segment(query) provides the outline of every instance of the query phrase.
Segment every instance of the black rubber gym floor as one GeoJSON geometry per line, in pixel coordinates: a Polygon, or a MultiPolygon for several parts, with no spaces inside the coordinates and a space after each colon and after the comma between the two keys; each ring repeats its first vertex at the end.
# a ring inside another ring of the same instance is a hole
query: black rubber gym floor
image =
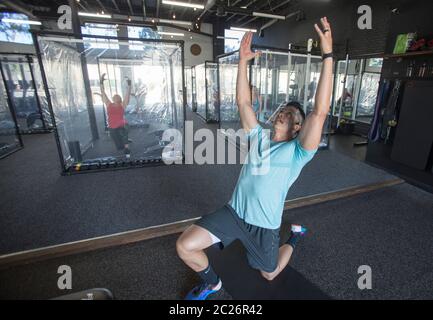
{"type": "MultiPolygon", "coordinates": [[[[2,212],[0,216],[0,254],[15,252],[142,228],[202,216],[220,207],[229,200],[239,175],[241,165],[200,165],[166,166],[67,176],[60,176],[60,167],[53,134],[24,136],[25,148],[7,158],[0,161],[1,190],[0,205],[2,212]]],[[[387,173],[334,151],[321,151],[305,168],[300,177],[288,193],[288,199],[338,190],[345,188],[384,181],[395,177],[387,173]]],[[[193,119],[195,129],[206,127],[216,131],[217,125],[207,125],[194,114],[188,113],[189,119],[193,119]]]]}
{"type": "MultiPolygon", "coordinates": [[[[431,245],[433,238],[433,195],[406,183],[365,194],[313,206],[288,211],[281,231],[282,241],[286,240],[289,223],[303,223],[309,230],[308,235],[298,245],[291,262],[291,268],[272,283],[267,283],[257,272],[244,269],[245,257],[241,249],[235,247],[219,254],[219,268],[223,265],[222,276],[226,291],[219,293],[215,298],[222,299],[263,298],[263,292],[257,289],[265,290],[270,297],[305,298],[305,291],[334,299],[431,299],[433,295],[433,279],[431,245]],[[361,291],[356,284],[360,276],[357,272],[360,265],[369,265],[372,270],[372,289],[361,291]],[[235,284],[230,275],[237,275],[238,279],[235,284]],[[240,286],[245,281],[251,281],[246,286],[240,286]],[[299,289],[294,283],[301,283],[299,289]]],[[[57,289],[57,268],[64,263],[72,268],[73,292],[95,287],[107,287],[119,299],[180,299],[198,280],[197,276],[183,265],[176,255],[175,248],[176,234],[139,243],[8,268],[0,271],[0,299],[47,299],[66,293],[57,289]]]]}

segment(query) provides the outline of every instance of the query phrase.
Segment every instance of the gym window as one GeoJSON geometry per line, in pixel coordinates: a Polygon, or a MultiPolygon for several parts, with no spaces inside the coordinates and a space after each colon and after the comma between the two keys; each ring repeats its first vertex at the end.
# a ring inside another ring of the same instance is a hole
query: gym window
{"type": "MultiPolygon", "coordinates": [[[[128,38],[147,39],[159,39],[162,37],[156,31],[151,28],[147,27],[146,27],[127,26],[128,34],[128,38]]],[[[142,41],[128,41],[131,43],[130,48],[132,50],[144,50],[143,43],[142,41]]]]}
{"type": "MultiPolygon", "coordinates": [[[[90,23],[86,23],[81,27],[81,31],[83,35],[93,35],[102,36],[117,37],[118,25],[102,24],[90,23]]],[[[119,49],[119,45],[117,44],[117,40],[100,39],[94,38],[89,38],[83,37],[83,40],[86,40],[85,45],[90,48],[115,49],[119,49]]]]}
{"type": "Polygon", "coordinates": [[[5,42],[11,42],[25,44],[33,44],[32,36],[30,32],[30,25],[26,24],[17,24],[13,23],[3,22],[3,18],[6,18],[20,20],[28,20],[27,16],[23,14],[2,12],[0,15],[1,22],[0,25],[0,41],[5,42]]]}
{"type": "Polygon", "coordinates": [[[245,33],[245,32],[227,29],[225,29],[224,42],[224,52],[227,53],[235,51],[239,49],[241,40],[245,33]]]}

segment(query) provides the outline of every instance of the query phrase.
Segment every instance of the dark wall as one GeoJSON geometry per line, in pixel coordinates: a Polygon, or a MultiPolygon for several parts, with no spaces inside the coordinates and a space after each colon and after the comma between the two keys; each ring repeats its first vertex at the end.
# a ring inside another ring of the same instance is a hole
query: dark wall
{"type": "MultiPolygon", "coordinates": [[[[411,1],[413,2],[401,6],[399,9],[400,13],[391,17],[390,22],[390,30],[386,44],[385,53],[392,54],[394,49],[396,40],[398,35],[404,33],[417,32],[419,37],[426,37],[428,40],[433,39],[433,18],[430,16],[433,11],[433,1],[411,1]]],[[[402,59],[388,58],[384,60],[382,71],[382,78],[393,79],[401,79],[407,76],[407,69],[410,64],[414,66],[414,78],[419,73],[419,69],[425,62],[429,68],[433,65],[433,55],[423,56],[407,57],[402,59]]],[[[428,74],[424,77],[431,77],[431,70],[429,70],[428,74]]]]}
{"type": "Polygon", "coordinates": [[[417,32],[421,36],[430,35],[430,39],[433,39],[433,1],[429,0],[413,0],[400,6],[400,13],[391,17],[390,22],[390,30],[386,46],[386,53],[392,53],[394,48],[396,38],[398,34],[413,32],[417,32]]]}
{"type": "Polygon", "coordinates": [[[254,42],[260,45],[282,48],[287,48],[290,43],[298,45],[305,46],[309,38],[317,38],[313,25],[321,17],[326,15],[333,25],[334,38],[339,39],[344,39],[341,42],[344,46],[344,40],[346,38],[347,28],[350,18],[347,14],[350,10],[351,6],[350,1],[335,0],[330,2],[310,1],[299,1],[299,5],[292,5],[292,11],[301,10],[305,12],[305,20],[301,21],[296,21],[296,17],[292,17],[285,21],[280,21],[269,28],[264,30],[264,37],[255,37],[254,42]]]}
{"type": "MultiPolygon", "coordinates": [[[[433,123],[433,119],[429,113],[429,95],[433,81],[433,54],[416,56],[390,57],[385,57],[382,72],[382,81],[400,79],[405,90],[401,92],[397,105],[397,123],[397,127],[391,130],[390,140],[386,143],[381,140],[374,143],[370,142],[368,146],[366,160],[370,162],[395,172],[410,182],[431,191],[433,186],[433,149],[431,145],[433,123]],[[429,67],[422,77],[420,71],[425,64],[429,67]],[[408,66],[413,66],[412,76],[408,76],[408,66]],[[411,160],[419,162],[414,164],[406,160],[408,154],[411,160]],[[408,145],[414,147],[415,151],[409,150],[408,145]],[[410,93],[414,96],[406,96],[410,93]],[[419,138],[414,134],[418,134],[419,138]]],[[[399,13],[391,15],[389,22],[389,32],[385,46],[385,53],[392,54],[397,36],[402,33],[417,32],[419,36],[433,39],[433,20],[431,16],[433,9],[433,1],[412,0],[399,5],[399,13]]],[[[385,108],[386,104],[381,107],[385,108]]]]}
{"type": "Polygon", "coordinates": [[[395,36],[399,33],[418,28],[423,29],[433,20],[431,16],[432,10],[432,1],[424,0],[401,1],[385,0],[367,1],[357,0],[331,0],[327,1],[309,0],[300,0],[292,7],[292,11],[301,10],[305,12],[305,20],[296,22],[296,17],[292,17],[288,21],[280,22],[265,30],[263,38],[255,37],[255,43],[268,46],[286,48],[289,43],[305,46],[308,38],[317,38],[313,25],[323,16],[327,16],[332,25],[336,52],[344,57],[347,40],[349,53],[353,56],[359,55],[381,53],[388,51],[389,39],[392,38],[392,47],[395,36]],[[373,30],[359,30],[357,24],[359,16],[357,10],[360,5],[368,5],[372,8],[373,30]],[[392,7],[401,7],[401,15],[396,15],[391,12],[392,7]]]}

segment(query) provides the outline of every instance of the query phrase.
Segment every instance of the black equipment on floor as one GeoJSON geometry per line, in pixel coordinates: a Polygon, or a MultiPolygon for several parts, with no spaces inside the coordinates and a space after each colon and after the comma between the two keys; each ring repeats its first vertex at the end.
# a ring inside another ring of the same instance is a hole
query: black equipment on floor
{"type": "Polygon", "coordinates": [[[207,251],[210,262],[217,273],[221,278],[225,289],[234,299],[249,300],[270,300],[274,299],[281,300],[325,300],[332,299],[292,267],[288,266],[279,274],[277,278],[270,282],[262,277],[259,271],[252,269],[248,264],[245,250],[239,240],[235,242],[221,251],[214,246],[207,251]]]}
{"type": "Polygon", "coordinates": [[[105,288],[93,288],[95,289],[90,289],[78,292],[65,295],[52,299],[53,300],[111,300],[115,299],[111,291],[105,288]]]}

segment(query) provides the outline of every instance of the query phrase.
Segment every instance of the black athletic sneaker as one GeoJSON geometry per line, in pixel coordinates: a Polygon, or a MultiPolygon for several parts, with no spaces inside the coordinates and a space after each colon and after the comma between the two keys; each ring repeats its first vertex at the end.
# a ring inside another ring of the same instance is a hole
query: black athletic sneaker
{"type": "Polygon", "coordinates": [[[216,287],[212,285],[208,284],[204,282],[201,284],[192,289],[187,295],[185,299],[186,300],[206,300],[208,296],[215,293],[219,291],[222,287],[221,280],[220,282],[216,287]]]}

